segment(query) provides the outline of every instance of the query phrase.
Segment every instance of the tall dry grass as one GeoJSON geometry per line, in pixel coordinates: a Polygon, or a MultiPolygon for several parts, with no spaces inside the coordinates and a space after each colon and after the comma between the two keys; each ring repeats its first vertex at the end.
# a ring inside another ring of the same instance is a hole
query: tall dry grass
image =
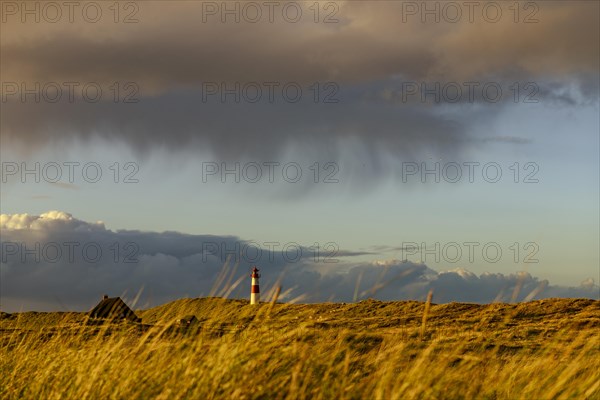
{"type": "Polygon", "coordinates": [[[0,398],[61,399],[305,399],[599,399],[600,342],[598,332],[599,302],[562,300],[511,305],[430,305],[426,315],[427,329],[423,331],[425,304],[416,302],[388,303],[369,301],[351,304],[299,305],[268,303],[250,307],[245,301],[212,298],[182,300],[142,312],[144,325],[128,323],[87,325],[83,314],[22,314],[0,321],[0,398]],[[201,329],[183,329],[172,324],[176,317],[194,313],[201,321],[201,329]]]}

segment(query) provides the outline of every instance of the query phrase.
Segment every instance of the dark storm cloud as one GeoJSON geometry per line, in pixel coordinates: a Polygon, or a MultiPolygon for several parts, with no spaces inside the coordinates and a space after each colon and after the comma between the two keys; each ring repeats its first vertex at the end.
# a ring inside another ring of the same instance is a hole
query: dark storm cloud
{"type": "Polygon", "coordinates": [[[96,82],[103,86],[105,96],[97,103],[54,104],[11,101],[2,102],[1,136],[33,148],[79,138],[101,137],[126,143],[140,152],[163,146],[175,150],[209,149],[220,159],[247,157],[274,159],[290,148],[309,156],[331,158],[340,155],[341,142],[355,146],[374,171],[387,168],[380,158],[382,148],[396,158],[428,152],[435,156],[459,153],[471,142],[465,135],[474,119],[492,121],[510,101],[510,84],[533,82],[539,86],[538,99],[576,105],[597,97],[598,43],[598,3],[541,2],[537,24],[514,23],[509,13],[499,23],[489,23],[479,17],[473,24],[463,19],[458,23],[421,23],[418,17],[403,22],[402,2],[339,2],[338,24],[268,22],[224,24],[215,19],[202,23],[202,2],[139,2],[138,24],[115,24],[109,18],[96,23],[22,24],[12,16],[2,28],[2,81],[32,84],[36,82],[96,82]],[[198,89],[203,83],[296,82],[305,88],[303,102],[291,105],[280,99],[273,104],[201,103],[198,89]],[[475,107],[459,108],[468,99],[465,94],[450,112],[440,111],[447,102],[422,102],[419,95],[403,101],[401,83],[458,83],[498,81],[506,92],[501,102],[488,102],[476,91],[473,103],[486,106],[482,111],[475,107]],[[335,82],[341,86],[338,104],[309,103],[307,87],[316,82],[335,82]],[[109,87],[115,82],[133,82],[139,87],[138,104],[112,103],[109,87]]]}
{"type": "Polygon", "coordinates": [[[3,107],[2,131],[31,143],[99,136],[110,140],[123,140],[134,148],[145,150],[159,145],[176,150],[182,150],[191,146],[210,150],[223,160],[250,157],[259,157],[264,160],[277,159],[288,145],[295,145],[298,150],[310,156],[336,158],[341,141],[359,144],[365,152],[371,152],[375,158],[385,151],[401,157],[411,153],[429,150],[436,152],[446,151],[451,153],[461,148],[465,127],[457,114],[454,118],[438,114],[435,110],[408,104],[368,104],[358,94],[341,89],[338,95],[340,102],[327,104],[315,103],[308,93],[297,104],[281,101],[271,103],[267,100],[252,104],[237,104],[233,102],[203,101],[201,92],[181,92],[144,99],[136,104],[68,102],[23,104],[17,101],[6,102],[3,107]]]}
{"type": "Polygon", "coordinates": [[[259,248],[251,242],[232,236],[190,235],[173,232],[110,231],[101,222],[91,223],[79,220],[63,212],[50,212],[39,216],[21,214],[1,215],[2,238],[1,289],[3,311],[13,311],[44,307],[48,310],[69,309],[85,310],[92,307],[103,293],[133,297],[141,291],[139,306],[152,306],[186,296],[225,295],[244,298],[248,295],[248,275],[251,265],[259,265],[263,277],[261,284],[265,295],[278,284],[282,287],[283,300],[308,302],[339,301],[347,302],[367,298],[386,300],[422,299],[433,289],[435,302],[441,303],[453,301],[480,302],[526,300],[550,297],[580,297],[599,298],[598,287],[591,280],[576,288],[553,286],[528,274],[483,274],[479,276],[461,269],[439,273],[422,264],[396,260],[368,263],[352,261],[352,257],[365,254],[340,250],[336,263],[325,262],[306,246],[300,253],[292,251],[283,252],[283,245],[262,248],[259,257],[255,250],[259,248]],[[70,260],[65,243],[74,243],[74,260],[70,260]],[[102,257],[96,260],[95,248],[101,248],[102,257]],[[60,247],[64,253],[57,259],[55,247],[60,247]],[[89,243],[91,250],[84,257],[83,248],[89,243]],[[13,244],[25,244],[26,248],[16,249],[13,244]],[[36,252],[35,243],[41,244],[36,252]],[[244,249],[246,244],[254,248],[244,249]]]}
{"type": "Polygon", "coordinates": [[[580,73],[594,73],[598,67],[597,29],[599,5],[595,2],[540,2],[535,23],[515,23],[508,9],[504,9],[506,17],[492,24],[479,16],[471,23],[465,18],[456,23],[435,23],[431,18],[424,24],[418,17],[403,21],[403,2],[339,2],[338,23],[313,23],[310,19],[288,24],[279,17],[273,24],[263,20],[258,23],[221,23],[219,18],[202,19],[203,2],[139,2],[138,24],[116,24],[108,18],[92,25],[83,21],[48,24],[21,24],[19,18],[10,17],[4,25],[2,49],[4,79],[56,81],[134,80],[143,87],[159,91],[175,87],[185,87],[211,80],[237,81],[292,80],[306,83],[318,80],[334,80],[342,82],[366,82],[397,75],[419,80],[458,79],[476,78],[486,75],[525,76],[565,76],[580,73]]]}

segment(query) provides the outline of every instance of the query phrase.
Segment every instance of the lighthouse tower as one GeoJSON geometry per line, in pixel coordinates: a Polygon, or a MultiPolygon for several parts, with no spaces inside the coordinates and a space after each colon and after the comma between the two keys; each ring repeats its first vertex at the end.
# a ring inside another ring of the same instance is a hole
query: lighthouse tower
{"type": "Polygon", "coordinates": [[[251,274],[252,282],[251,291],[250,304],[257,304],[261,301],[260,300],[259,279],[260,275],[258,272],[259,270],[258,268],[254,267],[251,274]]]}

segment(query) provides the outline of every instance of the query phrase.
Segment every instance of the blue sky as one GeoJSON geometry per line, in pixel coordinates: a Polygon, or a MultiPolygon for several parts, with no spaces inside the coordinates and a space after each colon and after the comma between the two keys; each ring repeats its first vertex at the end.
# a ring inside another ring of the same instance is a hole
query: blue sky
{"type": "MultiPolygon", "coordinates": [[[[379,261],[418,262],[437,272],[463,268],[479,276],[485,273],[509,275],[525,271],[536,278],[564,288],[599,279],[599,160],[598,43],[588,35],[598,31],[598,4],[566,2],[540,3],[540,22],[526,25],[510,21],[448,24],[416,21],[396,25],[395,4],[383,2],[365,10],[363,2],[339,2],[341,22],[333,25],[297,24],[193,24],[188,3],[174,2],[161,14],[154,6],[140,7],[140,23],[125,27],[105,20],[94,26],[85,23],[46,25],[9,20],[2,28],[2,79],[3,83],[67,82],[98,82],[106,88],[111,81],[136,83],[138,103],[86,102],[18,101],[18,95],[2,102],[1,158],[5,175],[12,166],[71,162],[100,164],[104,176],[93,184],[76,175],[72,184],[63,179],[57,184],[8,176],[2,184],[1,207],[2,215],[28,214],[36,217],[50,210],[64,211],[82,224],[103,221],[107,230],[171,231],[192,235],[232,236],[257,242],[297,243],[306,247],[334,243],[342,251],[362,253],[340,258],[339,266],[349,269],[379,261]],[[280,97],[271,102],[203,101],[202,82],[268,82],[295,82],[305,90],[303,100],[293,104],[280,97]],[[504,88],[504,97],[497,103],[487,101],[478,90],[474,102],[461,97],[461,102],[402,100],[405,83],[463,83],[472,81],[493,83],[504,88]],[[216,174],[202,179],[203,165],[297,163],[304,175],[299,183],[286,182],[277,166],[274,182],[234,182],[230,174],[224,184],[216,174]],[[403,167],[461,164],[463,176],[457,183],[422,181],[418,174],[402,179],[403,167]],[[400,249],[406,242],[451,249],[459,243],[463,255],[451,263],[452,253],[422,257],[400,249]],[[335,82],[337,103],[314,102],[310,86],[315,82],[335,82]],[[535,83],[538,103],[513,102],[512,83],[535,83]],[[145,48],[156,38],[155,26],[170,26],[174,30],[161,36],[153,51],[170,61],[158,62],[145,48]],[[496,183],[487,182],[480,167],[496,162],[503,175],[496,183]],[[497,262],[486,260],[480,248],[491,243],[503,250],[497,262]],[[315,161],[320,169],[320,181],[335,167],[335,183],[312,182],[315,161]],[[39,51],[45,31],[54,54],[39,51]],[[468,260],[466,242],[477,242],[474,261],[468,260]],[[466,163],[477,163],[473,182],[468,182],[466,163]],[[208,32],[220,35],[212,43],[194,35],[208,32]],[[110,43],[129,55],[119,58],[110,53],[110,43]],[[137,182],[123,183],[126,172],[133,172],[137,182]],[[74,55],[83,48],[96,54],[88,57],[74,55]],[[119,183],[114,183],[114,162],[120,170],[119,183]],[[81,39],[63,36],[74,31],[82,33],[81,39]],[[240,43],[241,31],[249,35],[248,43],[240,43]],[[538,262],[525,262],[530,251],[538,262]],[[29,28],[28,33],[19,42],[18,33],[29,28]],[[199,51],[219,58],[202,58],[199,51]],[[512,29],[503,36],[500,27],[512,29]],[[515,184],[515,165],[520,173],[515,184]],[[264,40],[261,47],[251,40],[264,40]]],[[[4,291],[12,278],[27,286],[36,276],[19,277],[17,264],[2,263],[4,291]]],[[[10,292],[10,307],[44,304],[43,298],[10,292]]],[[[32,226],[3,227],[3,241],[32,226]]],[[[55,226],[46,225],[50,239],[55,226]]]]}

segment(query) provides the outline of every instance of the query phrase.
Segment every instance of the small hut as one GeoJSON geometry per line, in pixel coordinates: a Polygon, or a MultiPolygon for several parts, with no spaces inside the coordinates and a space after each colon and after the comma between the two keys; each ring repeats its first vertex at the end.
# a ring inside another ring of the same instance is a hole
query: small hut
{"type": "Polygon", "coordinates": [[[102,319],[114,321],[123,320],[128,320],[134,322],[141,322],[141,320],[125,303],[120,297],[109,298],[108,295],[104,295],[100,303],[93,308],[89,313],[90,319],[102,319]]]}
{"type": "Polygon", "coordinates": [[[199,321],[195,315],[187,315],[184,317],[177,320],[179,326],[188,327],[190,327],[198,325],[200,321],[199,321]]]}

